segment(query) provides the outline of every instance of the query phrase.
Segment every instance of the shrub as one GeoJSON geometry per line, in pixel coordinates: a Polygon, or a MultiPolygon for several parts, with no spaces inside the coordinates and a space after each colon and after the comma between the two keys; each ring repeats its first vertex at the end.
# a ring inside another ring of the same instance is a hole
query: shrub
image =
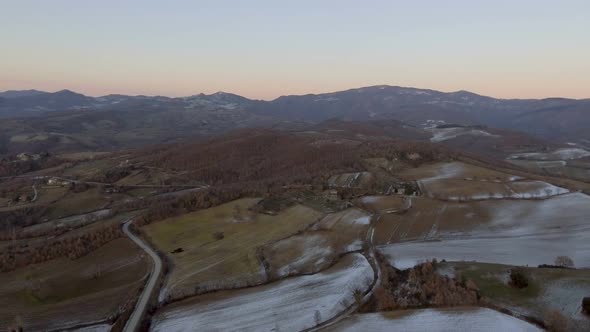
{"type": "Polygon", "coordinates": [[[584,297],[582,301],[582,311],[587,314],[590,315],[590,297],[584,297]]]}
{"type": "Polygon", "coordinates": [[[528,287],[529,283],[528,277],[526,275],[523,270],[517,269],[512,269],[510,272],[510,285],[517,288],[524,288],[528,287]]]}
{"type": "Polygon", "coordinates": [[[314,314],[314,321],[316,325],[320,325],[321,321],[321,314],[319,310],[316,310],[314,314]]]}
{"type": "Polygon", "coordinates": [[[213,238],[216,240],[222,240],[224,237],[224,233],[222,232],[214,232],[213,234],[213,238]]]}
{"type": "Polygon", "coordinates": [[[357,289],[353,290],[353,296],[356,307],[360,309],[363,303],[363,291],[360,289],[357,289]]]}
{"type": "Polygon", "coordinates": [[[567,331],[568,327],[568,319],[558,311],[554,310],[550,310],[545,313],[545,317],[544,321],[546,328],[549,332],[562,332],[567,331]]]}
{"type": "Polygon", "coordinates": [[[556,265],[561,267],[572,268],[574,267],[574,263],[572,259],[570,257],[566,256],[557,256],[554,262],[555,264],[556,265]]]}

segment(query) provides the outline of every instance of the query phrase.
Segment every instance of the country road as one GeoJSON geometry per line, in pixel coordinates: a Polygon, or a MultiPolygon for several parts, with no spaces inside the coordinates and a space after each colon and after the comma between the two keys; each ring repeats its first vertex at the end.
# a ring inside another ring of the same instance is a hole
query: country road
{"type": "Polygon", "coordinates": [[[126,323],[123,332],[136,332],[147,308],[151,294],[154,292],[158,278],[162,271],[162,262],[160,258],[154,250],[140,238],[135,235],[129,230],[129,226],[133,220],[129,220],[123,224],[123,232],[153,259],[154,264],[147,283],[137,302],[133,312],[126,323]]]}

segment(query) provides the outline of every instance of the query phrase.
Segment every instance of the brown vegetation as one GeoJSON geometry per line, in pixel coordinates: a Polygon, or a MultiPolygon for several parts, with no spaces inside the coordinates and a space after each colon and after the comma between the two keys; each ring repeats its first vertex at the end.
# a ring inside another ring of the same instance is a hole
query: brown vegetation
{"type": "Polygon", "coordinates": [[[366,309],[377,311],[388,311],[398,309],[429,307],[433,306],[437,307],[448,306],[471,305],[477,304],[479,300],[479,293],[476,285],[470,280],[459,280],[440,275],[435,272],[437,261],[427,262],[406,270],[398,270],[386,263],[385,259],[378,253],[378,260],[381,264],[382,282],[377,287],[366,309]]]}
{"type": "Polygon", "coordinates": [[[544,318],[544,322],[546,329],[550,332],[564,332],[568,330],[568,319],[562,314],[556,310],[550,310],[545,313],[544,318]]]}

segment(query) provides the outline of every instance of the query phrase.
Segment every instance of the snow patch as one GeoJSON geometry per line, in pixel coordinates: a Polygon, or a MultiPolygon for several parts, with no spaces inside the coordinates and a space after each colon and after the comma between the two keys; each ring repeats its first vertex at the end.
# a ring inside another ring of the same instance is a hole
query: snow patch
{"type": "Polygon", "coordinates": [[[333,331],[349,332],[360,331],[385,332],[392,331],[470,331],[476,332],[493,331],[505,331],[538,332],[542,330],[529,323],[511,316],[486,308],[454,308],[450,309],[432,309],[406,310],[393,313],[390,317],[381,313],[357,314],[334,326],[333,331]]]}
{"type": "Polygon", "coordinates": [[[467,128],[459,127],[453,128],[428,128],[428,130],[432,132],[433,136],[430,138],[431,142],[440,142],[456,138],[460,136],[468,135],[469,136],[494,137],[499,137],[498,135],[494,135],[488,132],[482,130],[476,129],[467,128]]]}

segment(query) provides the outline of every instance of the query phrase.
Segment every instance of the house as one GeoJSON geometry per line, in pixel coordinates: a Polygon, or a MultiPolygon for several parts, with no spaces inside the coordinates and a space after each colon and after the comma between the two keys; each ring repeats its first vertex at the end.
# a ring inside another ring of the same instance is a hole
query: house
{"type": "Polygon", "coordinates": [[[325,190],[323,193],[325,198],[329,199],[327,200],[333,200],[331,201],[337,200],[339,199],[338,192],[338,191],[334,189],[329,189],[331,190],[325,190]]]}

